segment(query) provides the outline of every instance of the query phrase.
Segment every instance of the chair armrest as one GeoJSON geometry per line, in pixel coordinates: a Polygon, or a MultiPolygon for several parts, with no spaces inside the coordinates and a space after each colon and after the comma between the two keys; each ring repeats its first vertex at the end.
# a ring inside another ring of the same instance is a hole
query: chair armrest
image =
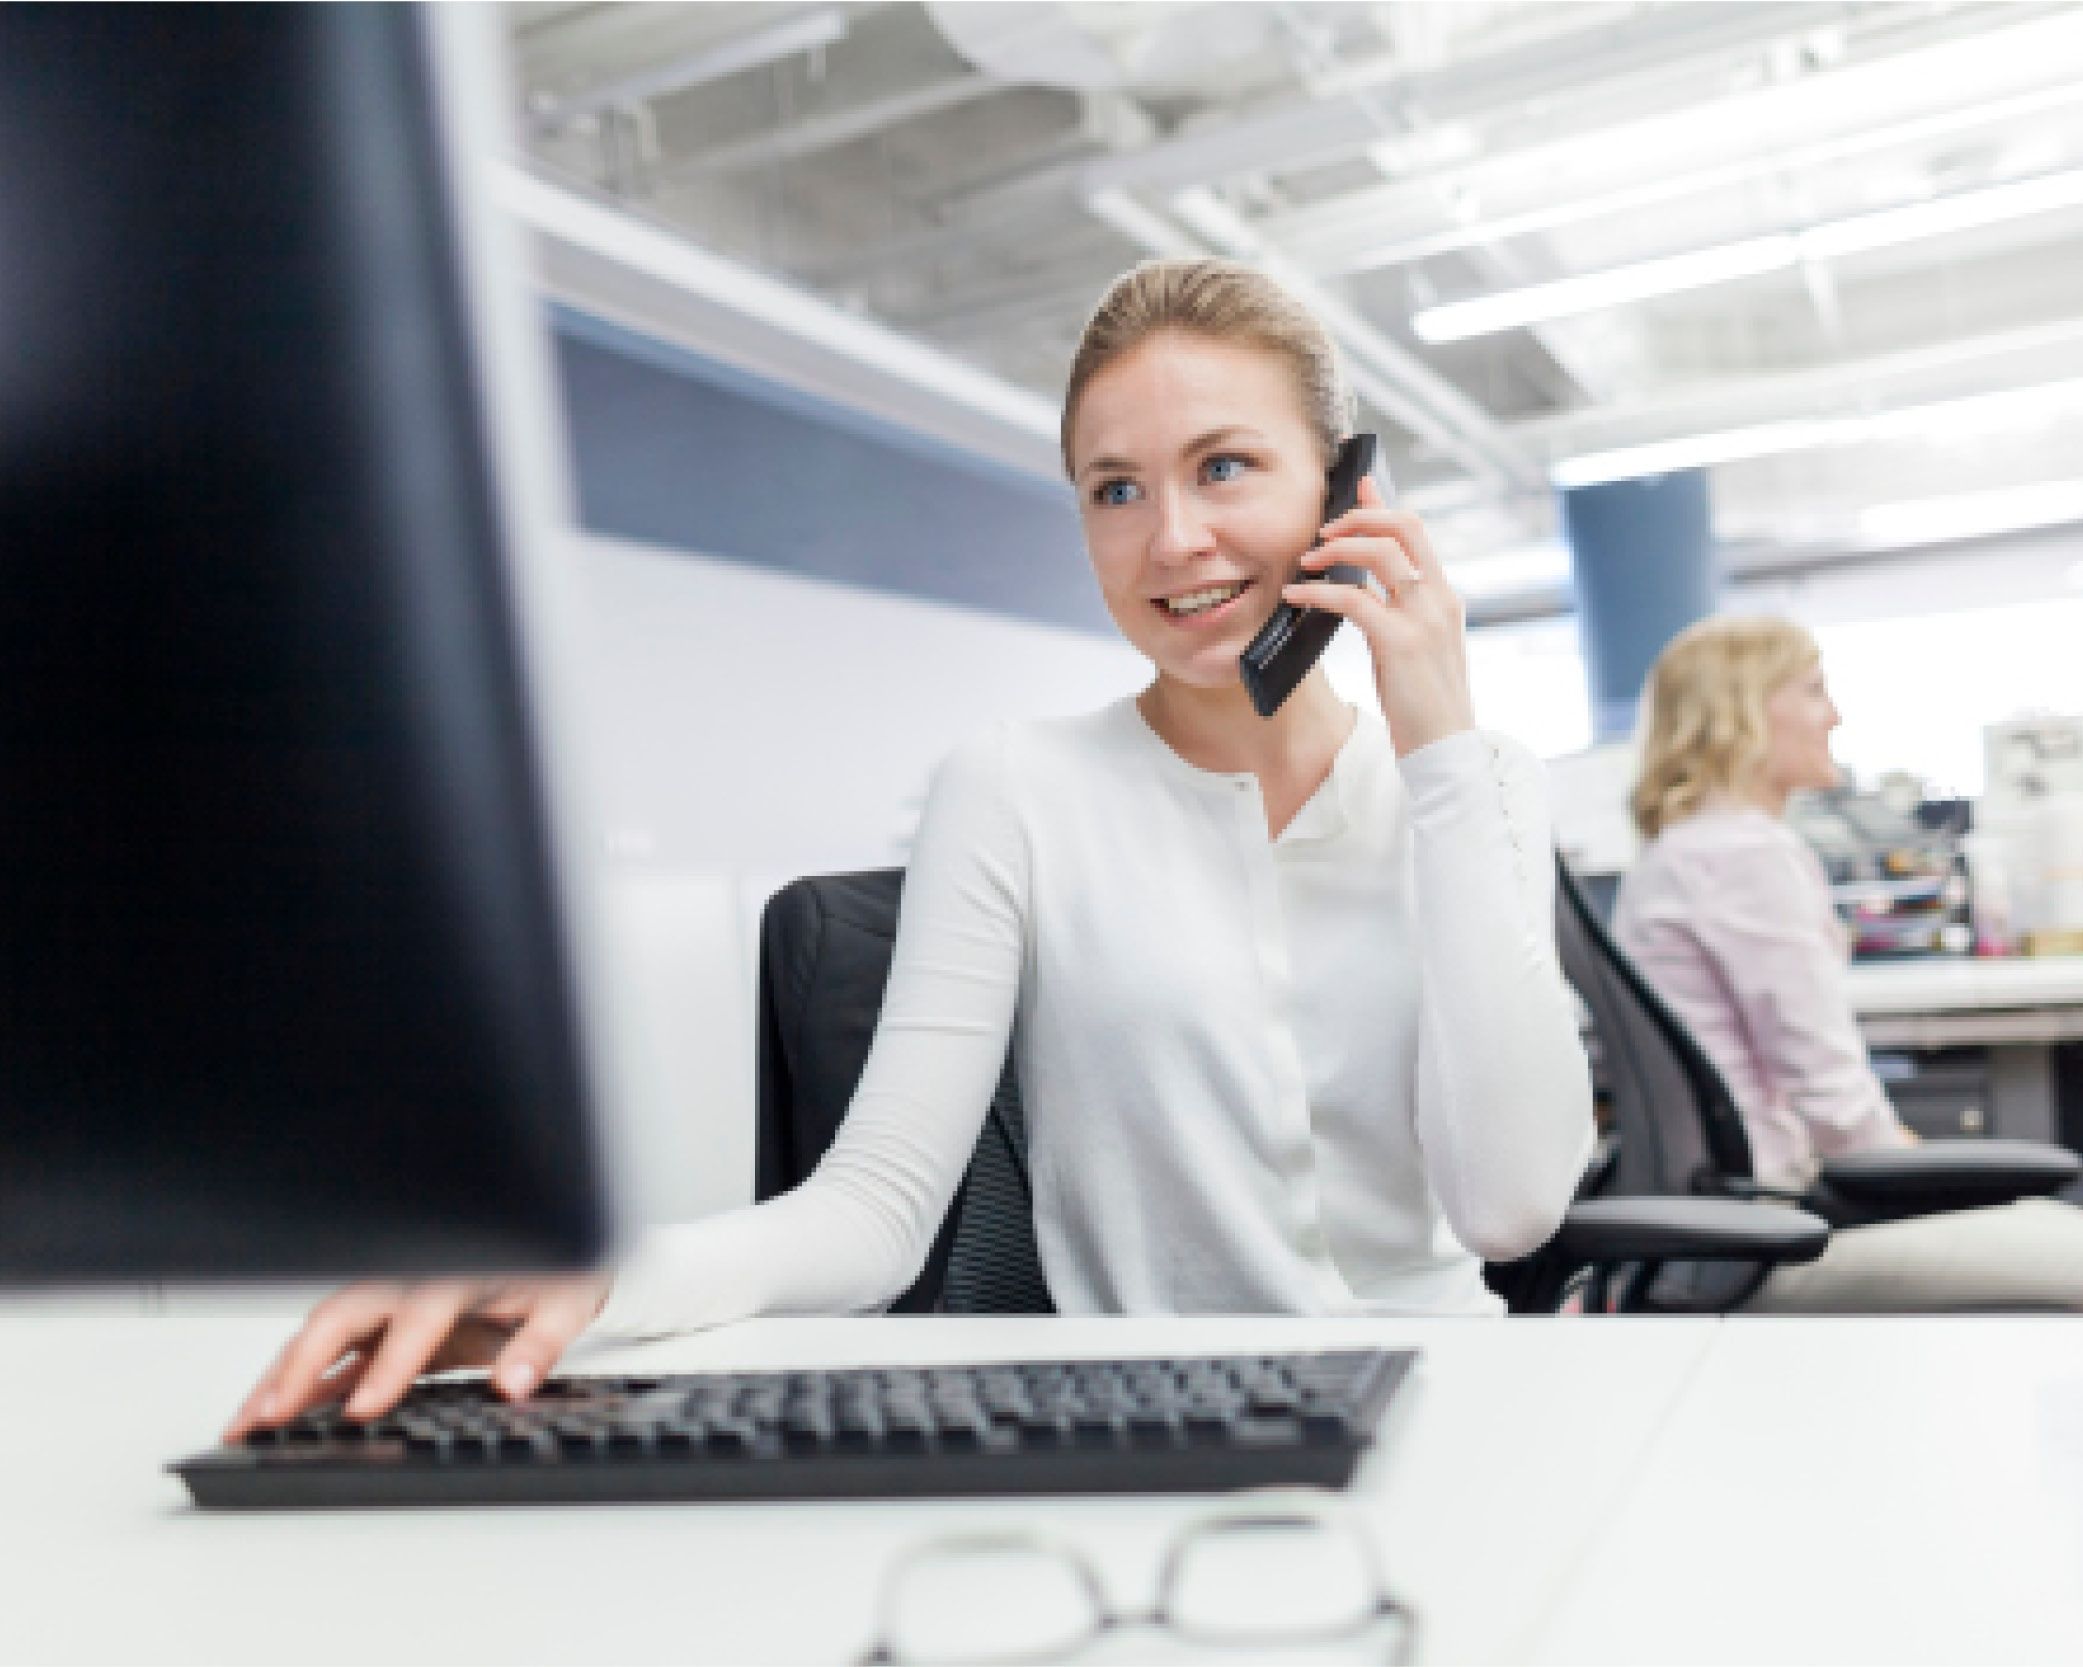
{"type": "Polygon", "coordinates": [[[2074,1152],[2051,1144],[2009,1140],[1934,1141],[1912,1147],[1859,1152],[1831,1158],[1821,1168],[1814,1197],[1826,1215],[1847,1211],[1869,1219],[1890,1219],[1998,1204],[2054,1193],[2083,1174],[2083,1160],[2074,1152]]]}
{"type": "Polygon", "coordinates": [[[1708,1178],[1707,1189],[1710,1195],[1749,1201],[1773,1202],[1798,1208],[1804,1207],[1807,1194],[1796,1188],[1781,1187],[1758,1181],[1753,1178],[1719,1175],[1708,1178]]]}
{"type": "Polygon", "coordinates": [[[1571,1260],[1603,1265],[1631,1261],[1741,1261],[1777,1264],[1811,1262],[1821,1255],[1831,1237],[1829,1223],[1805,1211],[1780,1205],[1714,1198],[1645,1196],[1584,1201],[1571,1206],[1551,1245],[1571,1260]]]}

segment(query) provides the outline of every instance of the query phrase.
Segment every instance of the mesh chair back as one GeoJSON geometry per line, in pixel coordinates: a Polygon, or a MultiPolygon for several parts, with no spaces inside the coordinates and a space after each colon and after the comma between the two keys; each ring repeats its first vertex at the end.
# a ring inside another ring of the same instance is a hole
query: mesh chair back
{"type": "Polygon", "coordinates": [[[1718,1070],[1610,937],[1576,877],[1558,855],[1556,940],[1564,974],[1589,1010],[1611,1103],[1619,1156],[1607,1192],[1617,1195],[1689,1194],[1716,1191],[1719,1177],[1750,1178],[1753,1172],[1748,1140],[1737,1109],[1718,1070]]]}
{"type": "MultiPolygon", "coordinates": [[[[895,868],[798,879],[776,893],[762,913],[755,1195],[764,1201],[805,1180],[834,1140],[865,1066],[887,983],[905,873],[895,868]]],[[[890,1309],[899,1313],[1052,1313],[1034,1237],[1023,1115],[1009,1058],[966,1174],[919,1279],[890,1309]]]]}

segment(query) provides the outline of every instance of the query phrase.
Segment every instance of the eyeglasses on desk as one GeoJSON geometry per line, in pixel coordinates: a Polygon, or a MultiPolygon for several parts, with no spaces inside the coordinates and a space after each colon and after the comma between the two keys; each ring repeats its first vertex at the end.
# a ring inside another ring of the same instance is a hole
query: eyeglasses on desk
{"type": "Polygon", "coordinates": [[[1263,1659],[1271,1651],[1307,1650],[1309,1660],[1405,1664],[1417,1656],[1418,1624],[1415,1612],[1389,1589],[1369,1524],[1353,1506],[1336,1494],[1292,1489],[1247,1491],[1179,1525],[1165,1545],[1154,1606],[1143,1612],[1114,1607],[1092,1559],[1076,1545],[1044,1529],[1019,1527],[950,1533],[923,1541],[901,1553],[884,1578],[875,1643],[860,1659],[861,1667],[1004,1667],[1085,1660],[1135,1632],[1165,1634],[1181,1657],[1263,1659]]]}

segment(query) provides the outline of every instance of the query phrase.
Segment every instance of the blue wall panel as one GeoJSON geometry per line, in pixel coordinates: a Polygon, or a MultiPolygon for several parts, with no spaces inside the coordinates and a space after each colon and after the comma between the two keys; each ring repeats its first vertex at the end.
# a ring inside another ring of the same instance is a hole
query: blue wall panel
{"type": "Polygon", "coordinates": [[[1562,494],[1563,521],[1571,551],[1578,620],[1597,740],[1627,737],[1634,725],[1640,691],[1657,654],[1680,630],[1715,611],[1719,580],[1707,472],[1695,470],[1579,488],[1562,494]]]}
{"type": "Polygon", "coordinates": [[[1113,629],[1087,565],[1070,488],[984,460],[570,309],[552,309],[557,362],[566,402],[582,522],[598,534],[697,552],[810,577],[969,606],[1015,617],[1108,633],[1113,629]]]}

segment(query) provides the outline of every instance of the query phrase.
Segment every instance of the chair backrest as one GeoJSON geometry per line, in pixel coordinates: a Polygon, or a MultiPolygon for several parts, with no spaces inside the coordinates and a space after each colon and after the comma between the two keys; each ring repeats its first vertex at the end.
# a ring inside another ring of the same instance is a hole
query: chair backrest
{"type": "MultiPolygon", "coordinates": [[[[763,912],[760,951],[758,1081],[755,1191],[763,1201],[806,1179],[833,1142],[865,1066],[887,984],[904,879],[902,868],[801,878],[778,890],[763,912]]],[[[1052,1313],[1035,1241],[1023,1117],[1010,1057],[984,1122],[971,1163],[920,1277],[890,1311],[902,1313],[1052,1313]]]]}
{"type": "Polygon", "coordinates": [[[1556,933],[1563,972],[1589,1010],[1611,1105],[1618,1150],[1614,1172],[1604,1191],[1616,1195],[1690,1194],[1715,1191],[1718,1178],[1749,1179],[1753,1173],[1749,1144],[1738,1109],[1716,1066],[1610,937],[1577,879],[1558,855],[1556,933]]]}

